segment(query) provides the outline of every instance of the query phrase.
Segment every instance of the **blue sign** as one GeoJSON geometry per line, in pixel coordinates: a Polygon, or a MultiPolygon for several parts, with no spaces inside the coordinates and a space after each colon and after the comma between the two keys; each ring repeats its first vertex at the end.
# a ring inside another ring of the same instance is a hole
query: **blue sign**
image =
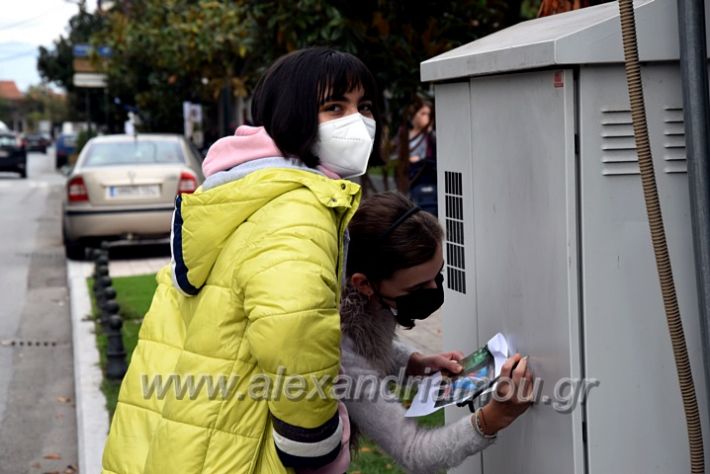
{"type": "Polygon", "coordinates": [[[73,48],[73,53],[74,57],[83,58],[87,57],[90,55],[92,48],[90,45],[86,44],[76,44],[73,48]]]}
{"type": "Polygon", "coordinates": [[[111,47],[107,46],[99,46],[97,50],[98,55],[101,57],[107,58],[112,56],[112,51],[111,47]]]}
{"type": "MultiPolygon", "coordinates": [[[[85,44],[76,44],[73,48],[73,56],[77,58],[88,58],[94,49],[91,45],[85,44]]],[[[101,46],[96,49],[96,52],[100,57],[107,58],[112,56],[112,49],[108,46],[101,46]]]]}

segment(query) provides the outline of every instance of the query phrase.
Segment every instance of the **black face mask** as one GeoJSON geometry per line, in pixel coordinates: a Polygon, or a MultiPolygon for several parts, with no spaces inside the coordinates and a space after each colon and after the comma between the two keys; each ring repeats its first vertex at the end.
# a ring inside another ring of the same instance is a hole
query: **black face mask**
{"type": "Polygon", "coordinates": [[[428,317],[441,307],[444,301],[443,278],[443,274],[439,273],[435,279],[437,288],[424,288],[416,290],[408,294],[400,296],[394,299],[396,306],[396,312],[395,317],[398,324],[410,328],[414,326],[414,320],[422,320],[428,317]]]}

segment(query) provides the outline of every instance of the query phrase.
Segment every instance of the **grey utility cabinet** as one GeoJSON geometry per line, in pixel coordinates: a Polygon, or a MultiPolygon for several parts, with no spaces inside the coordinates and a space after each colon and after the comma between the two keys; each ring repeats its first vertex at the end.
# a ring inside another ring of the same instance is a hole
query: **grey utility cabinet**
{"type": "MultiPolygon", "coordinates": [[[[529,355],[534,372],[544,380],[542,394],[554,400],[556,382],[566,378],[597,379],[600,385],[591,388],[586,402],[563,414],[544,403],[534,406],[488,449],[466,461],[455,473],[540,474],[689,473],[689,453],[682,406],[655,267],[641,186],[625,78],[618,6],[613,3],[522,23],[421,63],[421,80],[435,83],[440,215],[446,231],[446,302],[444,308],[444,348],[471,351],[501,330],[516,351],[529,355]]],[[[674,0],[648,0],[635,3],[647,112],[657,177],[679,299],[703,421],[707,458],[710,434],[702,361],[685,155],[676,9],[674,0]]],[[[447,422],[469,414],[462,408],[449,408],[446,413],[447,422]]]]}

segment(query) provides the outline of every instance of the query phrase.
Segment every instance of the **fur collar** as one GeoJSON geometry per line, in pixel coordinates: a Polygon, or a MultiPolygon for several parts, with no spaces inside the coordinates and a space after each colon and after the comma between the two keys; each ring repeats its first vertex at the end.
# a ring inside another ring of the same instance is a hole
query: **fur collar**
{"type": "Polygon", "coordinates": [[[369,361],[374,368],[383,375],[387,374],[394,365],[392,350],[392,345],[395,335],[396,321],[389,309],[376,298],[369,298],[356,290],[349,282],[343,293],[341,305],[341,327],[343,336],[349,338],[354,352],[369,361]]]}

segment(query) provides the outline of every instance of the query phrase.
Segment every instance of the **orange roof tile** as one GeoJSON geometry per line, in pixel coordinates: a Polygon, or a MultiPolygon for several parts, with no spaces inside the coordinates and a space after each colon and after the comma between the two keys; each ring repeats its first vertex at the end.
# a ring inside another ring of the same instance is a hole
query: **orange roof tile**
{"type": "Polygon", "coordinates": [[[0,80],[0,98],[8,100],[21,100],[23,97],[15,82],[7,80],[7,81],[0,80]]]}

